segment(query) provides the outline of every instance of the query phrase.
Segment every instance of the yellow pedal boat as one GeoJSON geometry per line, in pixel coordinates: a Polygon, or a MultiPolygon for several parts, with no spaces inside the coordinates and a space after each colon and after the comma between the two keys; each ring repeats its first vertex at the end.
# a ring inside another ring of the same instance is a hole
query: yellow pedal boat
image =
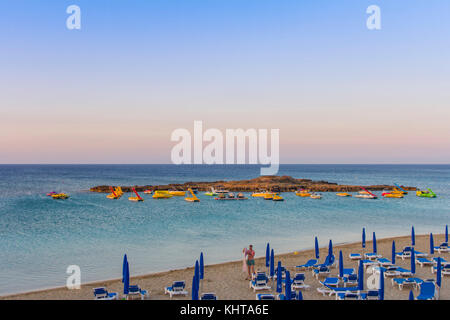
{"type": "Polygon", "coordinates": [[[68,199],[69,197],[70,196],[64,193],[58,193],[56,194],[52,194],[51,196],[53,199],[60,200],[68,199]]]}
{"type": "Polygon", "coordinates": [[[273,196],[272,200],[275,201],[284,201],[284,199],[281,195],[277,194],[273,196]]]}
{"type": "Polygon", "coordinates": [[[173,196],[185,196],[186,194],[186,192],[185,191],[173,190],[169,190],[168,193],[173,196]]]}
{"type": "Polygon", "coordinates": [[[306,197],[310,197],[311,195],[311,193],[306,190],[300,190],[295,193],[297,195],[295,196],[306,197]]]}
{"type": "Polygon", "coordinates": [[[189,193],[190,191],[191,197],[187,197],[186,196],[185,201],[192,202],[200,202],[200,201],[191,188],[189,188],[188,191],[189,193]]]}
{"type": "Polygon", "coordinates": [[[337,196],[344,197],[352,197],[352,195],[348,193],[343,192],[341,193],[336,193],[337,196]]]}
{"type": "Polygon", "coordinates": [[[128,198],[129,201],[140,202],[144,201],[144,199],[139,195],[135,189],[136,188],[132,188],[132,190],[135,194],[135,196],[132,196],[128,198]]]}
{"type": "Polygon", "coordinates": [[[152,198],[157,199],[167,199],[173,197],[173,195],[168,192],[170,191],[164,190],[155,190],[153,195],[152,198]]]}

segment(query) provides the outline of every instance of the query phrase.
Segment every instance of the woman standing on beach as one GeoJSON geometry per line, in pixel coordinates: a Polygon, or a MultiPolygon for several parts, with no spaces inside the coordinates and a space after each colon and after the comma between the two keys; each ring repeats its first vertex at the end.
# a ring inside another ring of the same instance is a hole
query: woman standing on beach
{"type": "Polygon", "coordinates": [[[248,278],[245,280],[251,280],[251,276],[254,272],[254,267],[255,263],[254,259],[255,255],[255,252],[252,245],[251,246],[250,244],[248,249],[246,248],[243,249],[244,257],[246,258],[246,262],[248,274],[248,278]]]}

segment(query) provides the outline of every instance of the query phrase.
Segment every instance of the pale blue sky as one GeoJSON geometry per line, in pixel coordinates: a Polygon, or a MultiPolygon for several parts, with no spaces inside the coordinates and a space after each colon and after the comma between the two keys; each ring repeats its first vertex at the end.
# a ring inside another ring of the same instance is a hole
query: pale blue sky
{"type": "Polygon", "coordinates": [[[193,120],[203,120],[206,127],[229,128],[280,128],[281,163],[448,163],[450,159],[450,58],[450,2],[446,0],[415,1],[370,1],[360,0],[324,1],[274,0],[44,1],[0,0],[0,163],[170,163],[170,132],[181,127],[192,129],[193,120]],[[65,27],[66,7],[71,4],[80,5],[82,13],[82,30],[72,32],[65,27]],[[372,32],[366,28],[366,9],[371,3],[381,7],[382,30],[372,32]]]}

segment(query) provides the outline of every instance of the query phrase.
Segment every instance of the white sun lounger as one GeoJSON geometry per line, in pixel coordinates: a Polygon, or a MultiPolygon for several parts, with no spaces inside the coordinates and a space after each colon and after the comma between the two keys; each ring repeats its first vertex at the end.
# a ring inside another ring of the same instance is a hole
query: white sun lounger
{"type": "Polygon", "coordinates": [[[175,295],[187,295],[188,293],[185,289],[185,281],[174,281],[172,285],[164,288],[165,290],[165,294],[169,294],[170,298],[171,298],[175,295]]]}

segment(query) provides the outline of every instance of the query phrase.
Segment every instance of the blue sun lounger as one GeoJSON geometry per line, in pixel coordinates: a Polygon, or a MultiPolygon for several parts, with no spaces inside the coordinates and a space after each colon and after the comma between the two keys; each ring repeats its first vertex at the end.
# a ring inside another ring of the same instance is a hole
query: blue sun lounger
{"type": "Polygon", "coordinates": [[[318,262],[318,260],[316,259],[309,259],[305,264],[296,266],[297,269],[302,270],[308,270],[314,267],[318,262]]]}
{"type": "Polygon", "coordinates": [[[353,287],[332,287],[328,285],[324,285],[321,287],[317,288],[317,291],[325,296],[326,295],[331,296],[334,294],[344,293],[348,292],[359,293],[359,290],[357,286],[353,287]]]}
{"type": "Polygon", "coordinates": [[[217,300],[217,297],[215,293],[203,293],[201,296],[201,300],[217,300]]]}
{"type": "Polygon", "coordinates": [[[399,289],[401,290],[406,286],[411,286],[415,288],[416,290],[423,282],[423,280],[419,278],[393,278],[392,281],[392,285],[398,285],[399,289]]]}
{"type": "MultiPolygon", "coordinates": [[[[434,257],[432,258],[433,262],[433,265],[436,266],[437,266],[438,261],[438,257],[434,257]]],[[[445,260],[445,259],[441,257],[440,259],[441,263],[441,266],[447,264],[447,260],[445,260]]]]}
{"type": "MultiPolygon", "coordinates": [[[[297,295],[296,291],[292,291],[291,294],[291,299],[289,300],[295,300],[297,299],[297,295]]],[[[284,295],[286,294],[279,294],[278,296],[278,300],[287,300],[286,296],[284,295]]]]}
{"type": "Polygon", "coordinates": [[[268,284],[268,277],[264,274],[258,274],[254,280],[250,281],[250,288],[252,288],[254,292],[258,290],[270,290],[271,288],[268,284]]]}
{"type": "Polygon", "coordinates": [[[327,256],[322,264],[317,264],[313,267],[317,269],[323,267],[328,267],[330,268],[334,266],[335,264],[335,256],[333,255],[331,256],[327,256]]]}
{"type": "Polygon", "coordinates": [[[359,253],[350,253],[349,256],[350,259],[353,260],[360,260],[362,259],[362,255],[359,253]]]}
{"type": "Polygon", "coordinates": [[[416,264],[419,264],[421,267],[433,265],[433,261],[430,260],[426,258],[419,257],[415,259],[416,264]]]}
{"type": "Polygon", "coordinates": [[[323,286],[332,287],[337,287],[339,285],[340,281],[340,279],[336,277],[328,277],[323,281],[319,281],[323,286]]]}
{"type": "Polygon", "coordinates": [[[383,267],[391,266],[393,265],[391,261],[389,259],[385,258],[380,258],[378,259],[377,260],[378,264],[383,267]]]}
{"type": "Polygon", "coordinates": [[[172,286],[165,287],[165,294],[169,294],[169,295],[171,299],[173,295],[187,295],[188,293],[185,289],[185,281],[174,281],[172,285],[172,286]]]}
{"type": "Polygon", "coordinates": [[[296,273],[294,279],[293,277],[292,283],[291,285],[292,289],[297,290],[306,289],[310,287],[309,285],[305,284],[305,274],[303,273],[296,273]]]}
{"type": "Polygon", "coordinates": [[[336,294],[336,300],[359,300],[361,299],[361,295],[359,293],[353,292],[340,292],[336,294]]]}
{"type": "Polygon", "coordinates": [[[353,285],[353,286],[358,284],[358,278],[357,274],[351,274],[347,276],[345,276],[343,277],[344,287],[347,287],[349,285],[353,285]]]}
{"type": "Polygon", "coordinates": [[[313,274],[317,279],[321,276],[326,276],[330,274],[330,270],[329,267],[325,266],[323,266],[321,267],[313,270],[313,274]]]}
{"type": "Polygon", "coordinates": [[[368,290],[367,292],[361,293],[361,299],[366,300],[379,300],[380,298],[379,291],[377,290],[368,290]]]}
{"type": "Polygon", "coordinates": [[[256,300],[275,300],[275,296],[272,294],[257,294],[256,296],[256,300]]]}
{"type": "Polygon", "coordinates": [[[438,246],[434,247],[434,249],[440,253],[445,253],[450,252],[450,248],[448,244],[448,242],[444,242],[438,246]]]}
{"type": "Polygon", "coordinates": [[[375,253],[365,253],[364,256],[364,258],[370,260],[374,260],[382,257],[382,255],[375,253]]]}
{"type": "Polygon", "coordinates": [[[127,296],[127,299],[133,299],[134,297],[138,297],[142,300],[148,298],[149,294],[146,290],[141,289],[138,285],[130,285],[129,288],[129,292],[127,296]]]}
{"type": "Polygon", "coordinates": [[[434,283],[430,282],[423,282],[420,286],[420,294],[415,298],[418,300],[435,300],[436,298],[436,287],[434,283]]]}
{"type": "Polygon", "coordinates": [[[109,293],[106,289],[105,287],[99,287],[93,289],[94,293],[94,299],[97,300],[118,300],[118,294],[116,293],[109,293]]]}

